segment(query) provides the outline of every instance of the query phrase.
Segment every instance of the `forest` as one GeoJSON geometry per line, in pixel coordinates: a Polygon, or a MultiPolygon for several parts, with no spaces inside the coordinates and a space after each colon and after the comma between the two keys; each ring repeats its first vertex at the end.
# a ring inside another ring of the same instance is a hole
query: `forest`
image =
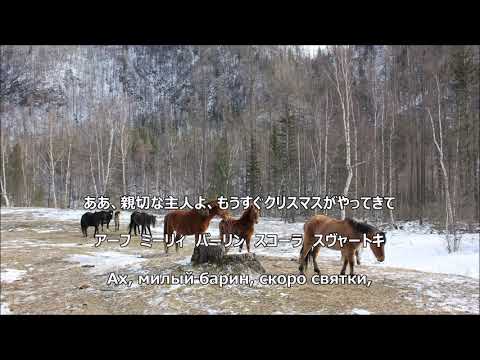
{"type": "MultiPolygon", "coordinates": [[[[315,54],[309,54],[300,46],[185,46],[0,46],[0,93],[1,141],[0,178],[2,206],[81,208],[86,195],[107,195],[116,202],[124,194],[189,197],[307,195],[394,196],[395,211],[358,210],[346,212],[350,216],[392,223],[399,220],[433,221],[449,226],[456,223],[478,223],[480,175],[479,126],[479,46],[373,45],[328,46],[319,48],[315,54]]],[[[310,210],[271,210],[266,214],[294,221],[313,214],[310,210]]]]}

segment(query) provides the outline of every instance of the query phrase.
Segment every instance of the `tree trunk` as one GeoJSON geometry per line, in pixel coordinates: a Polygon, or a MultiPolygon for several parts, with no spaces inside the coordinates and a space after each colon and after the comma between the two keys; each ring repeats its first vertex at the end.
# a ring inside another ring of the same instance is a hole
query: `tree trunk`
{"type": "Polygon", "coordinates": [[[449,184],[449,179],[444,160],[443,145],[443,134],[441,116],[441,97],[438,73],[435,77],[437,87],[438,97],[438,117],[439,137],[438,141],[437,139],[435,127],[430,109],[427,108],[432,128],[433,138],[434,143],[438,152],[440,165],[442,171],[445,195],[446,223],[445,222],[447,241],[447,248],[448,252],[457,251],[459,246],[455,226],[455,220],[452,207],[452,203],[450,195],[449,184]],[[453,232],[454,237],[453,248],[449,236],[453,232]]]}
{"type": "Polygon", "coordinates": [[[71,148],[72,144],[70,141],[69,146],[69,147],[67,159],[67,167],[65,181],[65,189],[64,204],[65,208],[68,208],[69,200],[68,196],[69,192],[68,186],[70,178],[70,164],[71,148]]]}
{"type": "Polygon", "coordinates": [[[90,168],[92,180],[95,192],[96,197],[98,197],[99,193],[98,194],[98,189],[96,183],[93,166],[92,159],[92,152],[91,145],[90,143],[89,156],[90,168]]]}
{"type": "Polygon", "coordinates": [[[2,166],[2,178],[4,179],[0,179],[0,184],[2,195],[4,199],[6,207],[10,207],[10,202],[7,193],[6,168],[5,170],[6,145],[4,145],[4,142],[2,138],[1,145],[2,166]]]}

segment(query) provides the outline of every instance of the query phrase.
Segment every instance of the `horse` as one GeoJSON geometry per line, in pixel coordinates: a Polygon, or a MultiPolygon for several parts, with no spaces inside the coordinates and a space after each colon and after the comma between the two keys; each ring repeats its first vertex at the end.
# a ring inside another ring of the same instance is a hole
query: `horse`
{"type": "Polygon", "coordinates": [[[113,216],[113,210],[103,210],[98,212],[100,215],[102,230],[103,233],[104,229],[103,231],[103,225],[105,224],[107,225],[107,229],[109,229],[109,224],[113,216]]]}
{"type": "Polygon", "coordinates": [[[148,229],[151,237],[152,235],[150,227],[150,226],[155,227],[156,223],[156,217],[153,215],[149,214],[145,214],[144,223],[142,226],[142,235],[143,233],[147,234],[146,229],[148,229]]]}
{"type": "Polygon", "coordinates": [[[118,231],[120,226],[120,218],[119,220],[120,214],[120,210],[116,210],[114,213],[114,219],[115,227],[115,231],[118,231]]]}
{"type": "Polygon", "coordinates": [[[81,229],[84,236],[87,237],[87,228],[92,225],[95,229],[94,234],[94,237],[99,231],[98,226],[102,223],[102,219],[103,215],[99,212],[87,212],[82,215],[80,225],[81,223],[81,229]]]}
{"type": "Polygon", "coordinates": [[[129,225],[129,233],[130,235],[133,227],[133,229],[136,237],[137,233],[137,227],[140,232],[140,226],[142,227],[141,231],[141,235],[146,234],[148,229],[151,237],[152,235],[150,227],[151,226],[155,227],[156,221],[156,216],[152,215],[142,212],[136,211],[131,214],[131,221],[129,225]]]}
{"type": "MultiPolygon", "coordinates": [[[[250,242],[254,232],[254,225],[258,223],[260,215],[260,210],[258,209],[252,204],[245,210],[239,219],[235,219],[232,217],[227,217],[221,220],[219,224],[220,237],[224,242],[224,235],[235,235],[244,240],[247,248],[247,252],[250,253],[250,242]]],[[[239,247],[239,252],[241,252],[243,245],[243,240],[239,247]]]]}
{"type": "Polygon", "coordinates": [[[204,209],[176,210],[171,211],[164,216],[164,244],[165,252],[168,253],[167,239],[170,239],[175,232],[175,247],[177,253],[178,251],[178,242],[182,236],[195,235],[195,243],[197,243],[198,239],[207,229],[213,217],[218,216],[223,217],[228,213],[227,210],[221,209],[216,199],[206,203],[204,209]]]}
{"type": "Polygon", "coordinates": [[[380,244],[376,243],[370,242],[370,248],[378,261],[383,262],[385,258],[384,248],[386,241],[386,236],[384,232],[368,224],[359,222],[349,218],[343,220],[333,219],[323,214],[314,216],[304,224],[304,232],[303,245],[300,251],[299,262],[299,270],[302,275],[307,268],[309,259],[313,261],[315,273],[321,274],[316,260],[320,247],[328,247],[336,250],[340,250],[342,254],[343,265],[340,273],[344,275],[348,262],[350,269],[350,274],[353,275],[354,271],[354,256],[357,255],[357,263],[359,262],[358,253],[363,241],[363,233],[371,242],[375,236],[379,236],[380,244]],[[336,234],[343,237],[347,237],[346,242],[342,245],[337,242],[329,244],[325,237],[330,234],[336,234]],[[316,238],[315,235],[322,235],[321,239],[316,238]],[[315,242],[320,242],[314,248],[313,246],[315,242]]]}

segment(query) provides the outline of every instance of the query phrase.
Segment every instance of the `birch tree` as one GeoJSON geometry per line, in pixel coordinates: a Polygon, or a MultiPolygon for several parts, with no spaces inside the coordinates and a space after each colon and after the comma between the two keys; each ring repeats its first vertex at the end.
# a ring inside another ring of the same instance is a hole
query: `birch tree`
{"type": "Polygon", "coordinates": [[[443,130],[442,122],[441,101],[442,97],[441,93],[439,77],[438,73],[434,73],[437,95],[437,103],[438,111],[437,115],[438,129],[436,129],[430,107],[427,108],[430,121],[432,127],[433,141],[437,151],[443,177],[443,182],[445,194],[445,212],[446,210],[445,224],[447,244],[447,248],[448,252],[457,251],[459,246],[459,242],[456,235],[455,222],[449,186],[449,178],[445,163],[444,151],[443,130]],[[452,244],[450,235],[453,233],[454,239],[452,244]]]}
{"type": "MultiPolygon", "coordinates": [[[[350,185],[353,175],[353,168],[351,162],[350,122],[351,94],[351,81],[352,83],[351,69],[352,63],[351,50],[349,46],[335,46],[333,49],[333,80],[341,106],[345,140],[345,165],[347,172],[347,177],[343,191],[343,196],[348,196],[350,185]]],[[[341,216],[343,220],[346,215],[345,207],[341,211],[341,216]]]]}
{"type": "Polygon", "coordinates": [[[2,174],[0,178],[0,189],[2,193],[2,196],[5,202],[6,207],[10,207],[10,202],[7,191],[7,181],[5,159],[6,161],[6,146],[7,148],[6,139],[7,135],[2,130],[1,134],[0,143],[2,174]]]}

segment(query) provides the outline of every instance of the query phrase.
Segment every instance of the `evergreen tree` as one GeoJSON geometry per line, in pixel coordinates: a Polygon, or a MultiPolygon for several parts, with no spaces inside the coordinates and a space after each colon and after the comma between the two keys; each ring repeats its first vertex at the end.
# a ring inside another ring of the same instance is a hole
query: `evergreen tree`
{"type": "MultiPolygon", "coordinates": [[[[281,126],[280,135],[281,157],[281,166],[283,171],[281,193],[282,196],[290,196],[299,195],[297,190],[298,178],[294,169],[296,168],[296,156],[297,152],[296,133],[295,118],[287,105],[286,115],[280,119],[280,128],[281,126]]],[[[289,220],[293,222],[295,221],[295,211],[288,211],[284,210],[283,217],[285,221],[289,220]]]]}
{"type": "Polygon", "coordinates": [[[250,150],[248,159],[247,170],[247,191],[249,196],[254,197],[260,195],[261,191],[260,178],[260,170],[257,151],[256,142],[253,133],[250,138],[250,150]]]}
{"type": "Polygon", "coordinates": [[[24,198],[24,190],[22,176],[22,162],[23,152],[20,143],[16,143],[12,149],[10,154],[8,163],[9,167],[8,175],[9,175],[10,192],[15,206],[21,206],[22,202],[24,198]]]}
{"type": "Polygon", "coordinates": [[[277,125],[274,124],[272,128],[272,132],[270,136],[271,165],[270,170],[270,176],[271,192],[275,194],[278,192],[278,189],[281,182],[282,169],[281,164],[282,159],[282,155],[281,151],[282,151],[279,140],[279,135],[277,129],[277,125]]]}
{"type": "Polygon", "coordinates": [[[215,198],[221,196],[228,197],[230,193],[229,184],[229,166],[230,168],[229,159],[229,148],[227,139],[225,135],[219,140],[215,150],[215,158],[213,166],[213,178],[208,192],[209,198],[215,198]]]}

